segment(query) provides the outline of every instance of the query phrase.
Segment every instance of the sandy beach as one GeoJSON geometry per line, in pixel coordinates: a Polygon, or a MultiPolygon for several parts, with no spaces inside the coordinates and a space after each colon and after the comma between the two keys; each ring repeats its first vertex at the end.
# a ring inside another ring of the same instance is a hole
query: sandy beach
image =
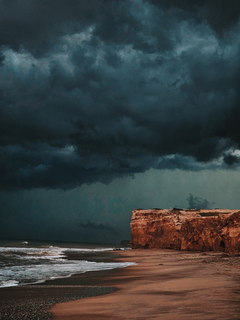
{"type": "Polygon", "coordinates": [[[82,319],[169,319],[174,320],[191,319],[224,319],[233,320],[240,319],[240,255],[234,255],[218,252],[201,253],[154,249],[135,249],[129,250],[104,253],[97,255],[91,254],[81,256],[81,259],[87,259],[95,261],[113,261],[136,262],[136,265],[125,268],[101,271],[93,271],[74,275],[68,278],[64,278],[47,281],[41,284],[15,287],[0,288],[0,320],[21,320],[25,319],[36,320],[60,319],[69,320],[82,319]]]}
{"type": "MultiPolygon", "coordinates": [[[[227,319],[235,320],[240,319],[240,256],[216,252],[204,253],[185,252],[153,249],[149,250],[139,249],[135,250],[129,250],[119,253],[118,261],[127,261],[136,262],[137,265],[107,273],[103,277],[99,276],[92,280],[92,284],[110,286],[120,289],[110,294],[57,304],[50,310],[56,320],[95,319],[176,319],[180,320],[185,319],[227,319]]],[[[86,281],[85,285],[90,282],[86,281]]]]}

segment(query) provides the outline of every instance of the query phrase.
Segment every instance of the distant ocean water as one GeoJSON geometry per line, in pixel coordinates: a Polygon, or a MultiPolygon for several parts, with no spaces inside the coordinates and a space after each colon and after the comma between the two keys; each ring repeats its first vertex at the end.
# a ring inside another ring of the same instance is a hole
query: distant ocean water
{"type": "Polygon", "coordinates": [[[109,245],[76,243],[28,241],[4,240],[0,240],[0,287],[5,287],[22,285],[27,284],[40,283],[52,279],[69,277],[74,274],[83,273],[89,271],[109,270],[110,269],[126,267],[134,263],[114,262],[98,262],[83,260],[81,260],[81,256],[91,252],[95,254],[106,251],[112,251],[120,247],[116,247],[109,245]],[[79,258],[79,260],[68,259],[69,254],[79,258]]]}

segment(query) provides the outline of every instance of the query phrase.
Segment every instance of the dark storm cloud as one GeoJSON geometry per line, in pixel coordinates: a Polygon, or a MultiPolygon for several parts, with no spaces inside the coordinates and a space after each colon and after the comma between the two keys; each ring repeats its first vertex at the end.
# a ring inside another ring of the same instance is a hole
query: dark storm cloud
{"type": "MultiPolygon", "coordinates": [[[[238,166],[239,162],[235,161],[240,147],[240,116],[239,101],[240,47],[237,3],[233,1],[226,12],[235,12],[221,28],[227,30],[229,37],[220,39],[215,31],[219,32],[209,17],[214,3],[178,1],[160,2],[135,0],[129,1],[32,1],[17,0],[13,1],[0,1],[0,18],[5,27],[0,30],[1,53],[0,58],[0,167],[1,175],[0,190],[11,190],[40,187],[65,189],[99,181],[107,183],[118,177],[127,176],[153,168],[164,169],[202,170],[206,168],[228,167],[238,166]],[[200,8],[208,14],[207,18],[196,19],[200,8]]],[[[216,12],[218,18],[221,14],[222,2],[216,12]]]]}
{"type": "Polygon", "coordinates": [[[214,202],[210,202],[206,199],[204,199],[200,197],[195,197],[190,193],[189,192],[189,196],[186,200],[188,201],[189,205],[188,209],[210,209],[214,202]]]}
{"type": "Polygon", "coordinates": [[[74,34],[80,30],[84,30],[87,26],[94,24],[96,26],[94,34],[105,41],[120,43],[132,43],[137,36],[137,44],[140,41],[136,32],[143,28],[142,24],[135,19],[129,9],[132,1],[110,0],[83,0],[79,1],[75,0],[70,0],[67,2],[63,0],[54,1],[42,0],[34,0],[30,2],[27,0],[1,0],[0,3],[1,8],[0,13],[0,18],[2,27],[0,31],[0,45],[8,46],[16,50],[26,49],[36,56],[48,54],[52,50],[52,46],[60,41],[61,35],[74,34]]]}
{"type": "Polygon", "coordinates": [[[87,229],[96,230],[106,231],[110,233],[115,235],[119,235],[119,233],[116,228],[115,228],[108,223],[99,223],[99,224],[92,222],[89,220],[87,220],[87,223],[81,223],[80,222],[79,227],[87,229]]]}
{"type": "Polygon", "coordinates": [[[234,0],[230,3],[226,0],[145,0],[154,5],[159,6],[163,8],[178,8],[183,10],[186,15],[186,11],[187,12],[192,14],[190,18],[194,18],[198,21],[203,22],[207,22],[218,34],[222,36],[224,32],[232,27],[239,21],[240,9],[240,4],[238,0],[234,0]]]}
{"type": "MultiPolygon", "coordinates": [[[[51,51],[53,43],[57,42],[60,36],[64,34],[74,33],[76,30],[83,29],[95,20],[101,9],[101,1],[95,0],[85,0],[79,1],[75,0],[71,0],[67,2],[63,0],[54,1],[42,0],[34,0],[29,2],[28,0],[1,0],[0,3],[1,8],[0,13],[1,26],[0,35],[0,44],[3,45],[8,46],[16,50],[23,48],[37,55],[46,53],[51,51]]],[[[115,0],[106,0],[106,6],[110,5],[116,2],[115,0]]]]}
{"type": "Polygon", "coordinates": [[[235,154],[228,153],[227,152],[224,156],[223,160],[226,165],[229,166],[233,166],[239,163],[240,161],[240,160],[239,156],[233,155],[235,154]]]}

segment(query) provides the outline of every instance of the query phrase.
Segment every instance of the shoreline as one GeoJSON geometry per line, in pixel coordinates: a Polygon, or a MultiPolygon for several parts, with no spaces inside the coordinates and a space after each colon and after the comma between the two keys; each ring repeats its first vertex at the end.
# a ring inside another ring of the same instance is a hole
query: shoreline
{"type": "MultiPolygon", "coordinates": [[[[111,277],[117,269],[112,269],[108,270],[90,271],[84,273],[74,274],[65,278],[59,278],[45,281],[45,282],[0,288],[0,320],[18,320],[27,319],[36,320],[34,319],[48,320],[54,318],[49,310],[55,305],[55,304],[100,295],[108,294],[117,290],[118,289],[105,285],[109,276],[111,277]]],[[[117,252],[110,251],[108,252],[101,252],[99,253],[91,252],[81,255],[70,254],[67,259],[72,260],[86,260],[100,262],[116,262],[117,252]]]]}
{"type": "Polygon", "coordinates": [[[139,264],[123,268],[99,271],[91,271],[80,274],[75,274],[70,277],[51,280],[38,284],[14,287],[0,288],[0,319],[6,320],[39,319],[45,320],[54,319],[58,320],[91,319],[153,319],[170,320],[175,319],[182,320],[188,319],[211,320],[216,319],[235,320],[240,319],[240,254],[227,254],[219,252],[194,252],[154,249],[135,249],[123,251],[104,252],[104,256],[98,256],[99,261],[109,259],[116,262],[135,262],[139,264]]]}
{"type": "Polygon", "coordinates": [[[117,261],[134,262],[139,264],[121,269],[115,269],[114,273],[108,274],[103,284],[118,288],[116,292],[101,296],[94,297],[57,304],[49,310],[55,315],[53,319],[60,320],[90,319],[94,320],[107,319],[153,319],[170,320],[175,319],[182,320],[191,319],[211,320],[216,319],[235,320],[240,319],[240,254],[227,254],[220,252],[196,252],[153,249],[134,249],[118,253],[117,261]]]}

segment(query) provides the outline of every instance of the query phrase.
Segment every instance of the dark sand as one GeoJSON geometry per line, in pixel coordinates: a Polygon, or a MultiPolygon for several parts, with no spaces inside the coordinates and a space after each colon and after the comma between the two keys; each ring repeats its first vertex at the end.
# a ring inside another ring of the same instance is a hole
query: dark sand
{"type": "MultiPolygon", "coordinates": [[[[89,272],[77,275],[73,275],[72,277],[47,281],[38,285],[31,285],[15,287],[0,288],[0,320],[21,320],[25,319],[30,320],[46,320],[54,318],[48,310],[57,303],[65,302],[94,296],[101,295],[116,291],[118,289],[105,285],[104,279],[116,272],[115,270],[109,270],[107,271],[89,272]]],[[[90,252],[83,254],[73,254],[68,256],[68,259],[109,262],[114,261],[116,255],[111,252],[94,253],[90,252]]]]}
{"type": "MultiPolygon", "coordinates": [[[[223,319],[240,320],[240,256],[220,253],[194,253],[166,250],[149,249],[151,250],[127,250],[123,252],[117,252],[119,261],[126,261],[137,262],[138,265],[126,268],[75,275],[69,278],[55,280],[39,285],[5,288],[0,289],[0,319],[28,320],[43,319],[52,319],[48,309],[54,305],[50,310],[56,320],[94,319],[163,319],[180,320],[185,319],[198,320],[223,319]]],[[[106,256],[98,256],[97,259],[106,261],[106,256]]],[[[109,260],[115,258],[112,254],[108,253],[109,260]]]]}
{"type": "Polygon", "coordinates": [[[56,320],[115,319],[134,319],[191,320],[200,320],[222,319],[235,320],[240,319],[240,256],[221,253],[194,253],[177,251],[152,249],[150,250],[133,250],[119,253],[121,261],[136,261],[138,265],[115,271],[105,279],[103,284],[120,288],[115,292],[107,295],[83,299],[55,305],[51,310],[56,320]]]}
{"type": "Polygon", "coordinates": [[[53,318],[49,311],[49,309],[57,303],[61,303],[86,297],[101,295],[115,291],[114,288],[90,286],[73,286],[69,285],[57,286],[45,286],[38,285],[36,286],[31,286],[13,287],[2,289],[0,291],[0,319],[3,320],[23,320],[21,319],[35,320],[39,319],[44,320],[52,319],[53,318]]]}

